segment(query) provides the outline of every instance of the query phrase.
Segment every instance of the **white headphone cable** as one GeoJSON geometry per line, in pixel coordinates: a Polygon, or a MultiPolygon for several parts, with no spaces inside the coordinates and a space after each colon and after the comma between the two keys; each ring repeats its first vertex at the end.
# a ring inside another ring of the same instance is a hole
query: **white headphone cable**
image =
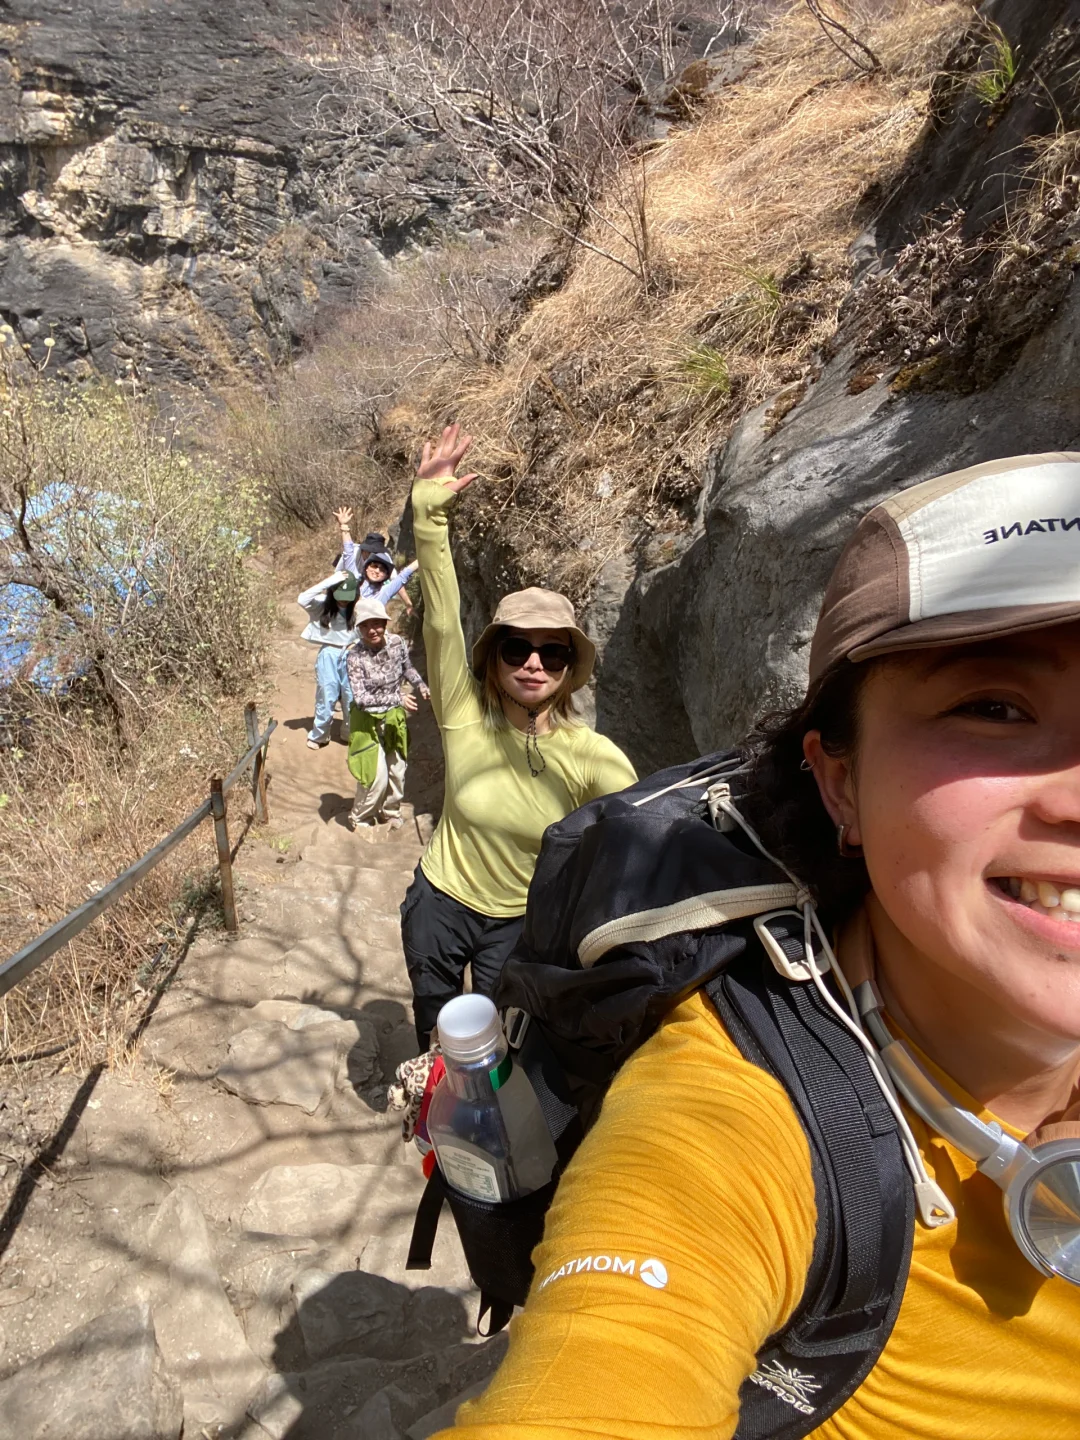
{"type": "Polygon", "coordinates": [[[913,1133],[901,1107],[891,1080],[873,1042],[864,1030],[852,993],[822,926],[811,897],[800,879],[777,858],[768,851],[755,830],[724,791],[728,787],[717,785],[716,805],[742,828],[763,856],[783,871],[796,886],[799,893],[797,903],[804,917],[804,948],[808,973],[825,1003],[864,1049],[884,1099],[897,1122],[906,1164],[913,1178],[916,1198],[921,1218],[928,1227],[940,1226],[955,1219],[955,1211],[951,1203],[927,1171],[913,1133]],[[849,1016],[828,990],[818,972],[813,951],[812,937],[816,930],[830,968],[851,1011],[849,1016]]]}

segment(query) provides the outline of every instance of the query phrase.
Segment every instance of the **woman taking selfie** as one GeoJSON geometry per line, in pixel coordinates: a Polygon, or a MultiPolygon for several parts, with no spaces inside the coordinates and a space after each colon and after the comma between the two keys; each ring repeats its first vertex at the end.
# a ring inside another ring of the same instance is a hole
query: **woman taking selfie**
{"type": "Polygon", "coordinates": [[[537,587],[505,596],[473,649],[470,668],[460,617],[461,601],[449,543],[448,516],[457,496],[476,476],[455,477],[455,470],[472,442],[451,425],[436,446],[426,443],[413,492],[414,527],[424,606],[423,629],[432,702],[446,756],[443,812],[401,908],[403,945],[414,994],[414,1014],[420,1048],[425,1051],[440,1007],[462,991],[465,966],[470,965],[474,991],[490,994],[521,929],[528,887],[544,830],[589,799],[626,787],[637,777],[628,759],[612,742],[584,725],[575,715],[573,696],[591,677],[596,649],[576,623],[573,607],[565,596],[537,587]]]}
{"type": "Polygon", "coordinates": [[[786,1433],[836,1440],[1060,1440],[1080,1434],[1080,1105],[1080,455],[1054,454],[994,461],[913,487],[881,503],[860,522],[831,577],[812,644],[808,695],[795,711],[767,722],[749,742],[731,802],[783,866],[809,889],[836,954],[832,1003],[876,1057],[884,1121],[899,1089],[920,1210],[891,1333],[865,1379],[815,1420],[823,1383],[820,1357],[762,1372],[757,1355],[799,1310],[819,1223],[810,1143],[785,1086],[746,1057],[703,992],[684,1000],[617,1074],[598,1119],[561,1178],[535,1258],[536,1283],[513,1329],[508,1356],[485,1395],[458,1412],[462,1440],[721,1440],[734,1435],[754,1386],[768,1389],[786,1433]],[[1035,1163],[1050,1182],[1020,1192],[1012,1182],[1035,1163]]]}

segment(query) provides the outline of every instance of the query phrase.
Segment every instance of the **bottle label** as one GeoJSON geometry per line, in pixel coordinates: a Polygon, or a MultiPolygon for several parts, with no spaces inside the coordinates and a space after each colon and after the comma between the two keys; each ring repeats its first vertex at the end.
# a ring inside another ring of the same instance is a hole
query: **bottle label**
{"type": "Polygon", "coordinates": [[[440,1167],[449,1183],[466,1194],[485,1201],[499,1202],[501,1198],[496,1169],[487,1162],[467,1151],[443,1144],[439,1146],[437,1157],[440,1167]]]}

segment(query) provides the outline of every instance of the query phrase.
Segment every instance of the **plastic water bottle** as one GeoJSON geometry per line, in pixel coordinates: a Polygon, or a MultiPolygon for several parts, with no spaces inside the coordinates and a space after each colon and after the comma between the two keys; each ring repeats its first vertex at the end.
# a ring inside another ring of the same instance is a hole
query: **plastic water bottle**
{"type": "Polygon", "coordinates": [[[442,1174],[453,1188],[477,1199],[493,1202],[512,1201],[541,1188],[550,1178],[558,1161],[555,1147],[532,1086],[524,1072],[513,1063],[496,1007],[482,995],[463,995],[447,1003],[439,1013],[437,1024],[446,1070],[433,1095],[427,1117],[427,1128],[442,1174]]]}

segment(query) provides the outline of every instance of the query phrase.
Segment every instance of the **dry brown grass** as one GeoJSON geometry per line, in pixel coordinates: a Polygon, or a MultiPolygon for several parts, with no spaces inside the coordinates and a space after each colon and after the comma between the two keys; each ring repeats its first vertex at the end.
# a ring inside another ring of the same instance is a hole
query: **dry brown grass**
{"type": "MultiPolygon", "coordinates": [[[[3,798],[4,861],[0,877],[0,922],[8,955],[80,904],[164,836],[206,797],[206,776],[229,770],[246,745],[241,708],[236,700],[220,710],[186,708],[165,696],[147,709],[141,741],[135,749],[121,750],[109,726],[76,723],[70,712],[40,696],[25,718],[20,744],[0,748],[0,794],[3,798]]],[[[19,1058],[71,1042],[60,1062],[81,1066],[121,1054],[140,1013],[170,970],[195,922],[204,927],[218,923],[213,827],[202,826],[130,892],[71,943],[0,1001],[0,1057],[6,1067],[19,1058]]],[[[235,844],[250,813],[250,792],[241,782],[230,793],[230,834],[235,844]]]]}
{"type": "MultiPolygon", "coordinates": [[[[779,390],[775,424],[814,376],[816,351],[835,328],[837,307],[848,286],[847,248],[863,226],[860,205],[869,187],[889,184],[924,123],[932,77],[971,9],[959,0],[897,0],[865,20],[847,15],[883,63],[874,76],[860,75],[827,43],[806,10],[797,6],[758,42],[749,73],[712,100],[697,124],[676,131],[626,166],[609,200],[613,220],[632,245],[647,244],[647,286],[596,254],[579,250],[565,287],[537,303],[498,357],[466,366],[448,361],[418,376],[409,396],[383,419],[402,453],[414,450],[423,434],[455,415],[478,439],[471,459],[488,482],[474,487],[461,511],[473,544],[487,545],[499,557],[501,585],[548,582],[583,598],[606,560],[649,526],[678,529],[689,519],[704,459],[748,409],[779,390]]],[[[609,226],[605,243],[620,243],[609,226]]]]}

